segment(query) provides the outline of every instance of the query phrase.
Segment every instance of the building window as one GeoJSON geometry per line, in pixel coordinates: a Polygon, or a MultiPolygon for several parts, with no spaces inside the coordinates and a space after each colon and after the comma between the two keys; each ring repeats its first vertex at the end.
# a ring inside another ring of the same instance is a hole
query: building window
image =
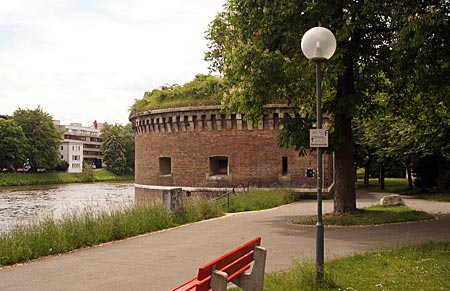
{"type": "Polygon", "coordinates": [[[282,157],[282,176],[286,176],[288,172],[288,158],[286,157],[282,157]]]}
{"type": "Polygon", "coordinates": [[[159,169],[160,175],[170,175],[171,173],[171,158],[169,157],[163,157],[159,158],[159,169]]]}
{"type": "Polygon", "coordinates": [[[80,160],[80,156],[78,155],[72,155],[72,160],[80,160]]]}
{"type": "Polygon", "coordinates": [[[64,150],[64,146],[61,146],[60,149],[63,150],[64,150]]]}
{"type": "Polygon", "coordinates": [[[209,158],[210,170],[210,174],[211,176],[216,175],[228,175],[229,172],[228,167],[228,157],[222,156],[214,156],[216,157],[211,157],[209,158]]]}

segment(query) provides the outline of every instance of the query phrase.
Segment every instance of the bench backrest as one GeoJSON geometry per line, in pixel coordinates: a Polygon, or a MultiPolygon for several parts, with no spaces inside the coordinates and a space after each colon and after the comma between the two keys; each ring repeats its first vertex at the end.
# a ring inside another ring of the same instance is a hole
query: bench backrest
{"type": "Polygon", "coordinates": [[[210,290],[210,284],[212,272],[215,270],[219,270],[224,272],[228,274],[228,281],[232,280],[243,273],[250,268],[250,264],[254,259],[253,254],[256,246],[260,246],[261,242],[261,237],[257,237],[243,245],[210,262],[199,268],[197,279],[198,284],[195,290],[198,291],[206,291],[210,290]]]}

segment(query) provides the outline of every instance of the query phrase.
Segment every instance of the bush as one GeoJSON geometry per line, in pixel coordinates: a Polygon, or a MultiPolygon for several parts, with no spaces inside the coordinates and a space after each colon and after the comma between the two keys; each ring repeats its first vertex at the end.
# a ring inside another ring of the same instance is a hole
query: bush
{"type": "Polygon", "coordinates": [[[83,169],[82,173],[83,181],[87,182],[91,182],[95,181],[94,172],[94,170],[91,165],[83,161],[83,169]]]}
{"type": "Polygon", "coordinates": [[[56,171],[62,172],[66,172],[69,166],[69,163],[67,161],[61,160],[57,163],[59,164],[53,169],[56,171]]]}

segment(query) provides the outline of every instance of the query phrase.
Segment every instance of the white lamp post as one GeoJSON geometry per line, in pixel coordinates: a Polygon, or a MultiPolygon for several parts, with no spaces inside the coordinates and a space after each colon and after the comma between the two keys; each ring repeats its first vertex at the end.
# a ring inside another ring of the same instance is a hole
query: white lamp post
{"type": "MultiPolygon", "coordinates": [[[[305,56],[316,64],[316,76],[317,118],[317,129],[322,129],[321,94],[321,63],[332,57],[336,48],[336,39],[331,31],[323,27],[314,27],[307,31],[302,38],[301,43],[301,49],[305,56]]],[[[317,199],[318,217],[316,227],[317,232],[316,237],[316,266],[317,278],[322,281],[324,272],[324,229],[322,221],[322,179],[323,175],[322,170],[322,148],[318,147],[317,150],[317,199]]]]}

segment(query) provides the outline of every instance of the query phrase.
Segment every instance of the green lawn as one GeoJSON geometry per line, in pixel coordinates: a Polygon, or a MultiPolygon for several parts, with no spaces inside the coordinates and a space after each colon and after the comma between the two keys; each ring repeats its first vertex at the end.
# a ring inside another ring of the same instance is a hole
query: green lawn
{"type": "MultiPolygon", "coordinates": [[[[434,219],[432,215],[422,211],[418,211],[405,206],[384,206],[376,205],[367,208],[359,209],[356,213],[335,215],[331,214],[327,214],[323,216],[323,221],[324,225],[337,225],[341,226],[364,225],[375,225],[400,222],[434,219]]],[[[317,216],[301,217],[293,223],[295,224],[310,225],[315,225],[317,221],[317,216]]]]}
{"type": "Polygon", "coordinates": [[[372,291],[386,290],[394,291],[425,290],[429,291],[438,290],[450,290],[450,242],[431,242],[424,244],[411,246],[394,249],[382,250],[325,262],[325,278],[323,284],[317,284],[315,277],[315,265],[311,263],[298,263],[292,268],[287,271],[266,275],[264,290],[270,291],[315,290],[347,290],[372,291]]]}
{"type": "Polygon", "coordinates": [[[88,176],[83,173],[49,172],[51,173],[26,173],[22,174],[14,173],[0,173],[0,186],[23,186],[40,185],[61,184],[72,183],[93,182],[116,181],[130,181],[134,180],[134,175],[119,176],[105,169],[100,169],[102,170],[93,171],[93,176],[88,176]]]}
{"type": "Polygon", "coordinates": [[[358,179],[356,184],[357,188],[370,190],[371,191],[378,191],[398,193],[411,193],[419,191],[419,189],[408,189],[408,182],[406,178],[385,178],[385,188],[384,190],[380,190],[379,183],[377,178],[370,178],[369,181],[369,186],[365,186],[363,183],[363,179],[358,179]]]}
{"type": "Polygon", "coordinates": [[[356,185],[358,189],[366,189],[370,191],[375,191],[392,193],[396,193],[404,195],[411,195],[421,199],[445,202],[450,202],[450,193],[440,193],[435,189],[430,189],[427,193],[422,193],[420,189],[416,188],[410,189],[408,187],[408,182],[406,178],[385,178],[385,190],[380,190],[378,179],[372,177],[369,181],[369,186],[364,186],[362,178],[358,178],[356,185]]]}

